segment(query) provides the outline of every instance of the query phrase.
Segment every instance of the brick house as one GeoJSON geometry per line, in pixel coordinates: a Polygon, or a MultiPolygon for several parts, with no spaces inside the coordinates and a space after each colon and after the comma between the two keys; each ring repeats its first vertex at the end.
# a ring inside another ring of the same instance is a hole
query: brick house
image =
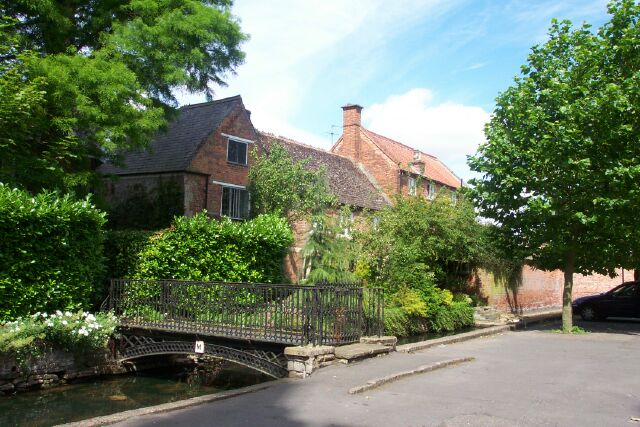
{"type": "MultiPolygon", "coordinates": [[[[337,198],[339,204],[349,206],[355,216],[360,215],[364,210],[377,211],[390,204],[388,197],[374,184],[373,180],[363,168],[356,165],[354,161],[346,157],[283,137],[260,131],[259,138],[262,150],[268,152],[273,143],[279,143],[285,148],[294,161],[308,160],[308,167],[315,170],[324,167],[327,180],[330,189],[337,198]]],[[[304,278],[305,274],[302,270],[304,264],[301,253],[306,241],[311,225],[308,220],[298,220],[293,225],[295,239],[285,261],[285,270],[289,278],[294,282],[304,278]]]]}
{"type": "Polygon", "coordinates": [[[349,104],[343,107],[343,133],[331,149],[332,152],[350,158],[371,175],[388,197],[398,194],[407,195],[422,195],[427,198],[432,199],[443,188],[454,192],[462,186],[461,180],[442,162],[434,156],[428,154],[386,137],[375,133],[363,127],[361,123],[361,116],[362,106],[349,104]]]}
{"type": "Polygon", "coordinates": [[[249,154],[258,137],[250,119],[250,112],[245,108],[240,95],[228,98],[181,107],[165,132],[159,132],[148,149],[124,153],[122,165],[103,164],[99,170],[102,174],[114,178],[106,182],[106,197],[113,206],[135,207],[137,195],[159,195],[163,194],[163,188],[170,186],[173,192],[171,203],[176,205],[172,211],[176,214],[189,216],[206,209],[209,214],[216,217],[223,215],[238,219],[247,217],[249,210],[249,197],[246,189],[248,169],[251,161],[249,154]]]}

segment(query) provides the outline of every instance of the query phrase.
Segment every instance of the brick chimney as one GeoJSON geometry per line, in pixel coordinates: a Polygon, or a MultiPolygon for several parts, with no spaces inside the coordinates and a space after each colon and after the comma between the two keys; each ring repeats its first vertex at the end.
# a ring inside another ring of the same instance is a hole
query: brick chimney
{"type": "Polygon", "coordinates": [[[353,158],[356,162],[360,162],[360,139],[361,117],[362,106],[355,104],[348,104],[342,107],[343,111],[343,131],[342,140],[343,138],[344,151],[346,155],[353,158]]]}

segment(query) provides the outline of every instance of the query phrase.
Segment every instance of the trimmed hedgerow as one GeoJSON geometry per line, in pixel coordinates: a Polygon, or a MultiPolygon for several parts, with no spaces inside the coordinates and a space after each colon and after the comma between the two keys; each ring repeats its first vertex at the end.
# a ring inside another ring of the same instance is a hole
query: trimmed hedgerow
{"type": "Polygon", "coordinates": [[[130,278],[134,273],[139,259],[139,255],[150,243],[152,236],[158,232],[153,231],[133,230],[111,230],[106,233],[104,245],[104,251],[106,259],[106,273],[105,275],[108,279],[113,278],[130,278]]]}
{"type": "Polygon", "coordinates": [[[0,320],[6,321],[38,311],[73,310],[89,307],[96,297],[94,284],[99,283],[104,274],[103,235],[102,228],[106,222],[104,213],[94,207],[89,198],[80,201],[73,200],[69,195],[61,196],[54,193],[44,192],[33,197],[26,192],[0,184],[0,283],[0,320]]]}
{"type": "Polygon", "coordinates": [[[152,237],[149,244],[141,251],[133,277],[143,279],[163,279],[167,278],[187,280],[278,283],[284,280],[282,262],[286,251],[293,241],[293,234],[286,220],[274,215],[261,215],[249,221],[243,222],[236,222],[226,219],[218,221],[210,219],[205,212],[192,217],[178,217],[171,228],[163,231],[152,237]]]}

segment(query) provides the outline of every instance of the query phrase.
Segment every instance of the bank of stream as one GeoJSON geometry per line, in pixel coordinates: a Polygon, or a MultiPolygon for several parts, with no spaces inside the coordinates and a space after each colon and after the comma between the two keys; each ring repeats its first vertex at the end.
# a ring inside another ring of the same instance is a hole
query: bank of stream
{"type": "Polygon", "coordinates": [[[50,426],[160,404],[247,386],[269,381],[271,378],[258,372],[242,366],[226,362],[219,362],[214,369],[204,370],[187,365],[173,365],[131,374],[104,377],[43,390],[20,393],[10,396],[0,397],[0,426],[10,426],[31,427],[50,426]]]}
{"type": "Polygon", "coordinates": [[[430,340],[447,336],[449,336],[472,331],[479,328],[472,326],[471,327],[459,329],[454,331],[447,332],[418,334],[416,335],[402,337],[398,337],[397,345],[409,344],[412,343],[430,340]]]}

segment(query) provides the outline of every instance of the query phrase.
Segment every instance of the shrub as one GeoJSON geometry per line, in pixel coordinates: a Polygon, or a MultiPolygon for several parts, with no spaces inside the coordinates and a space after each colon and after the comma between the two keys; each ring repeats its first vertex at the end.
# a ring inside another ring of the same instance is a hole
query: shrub
{"type": "Polygon", "coordinates": [[[293,241],[292,231],[285,220],[274,215],[261,215],[249,221],[243,222],[236,222],[226,219],[220,221],[212,220],[203,212],[191,218],[177,217],[172,228],[162,231],[152,238],[148,246],[140,253],[134,276],[141,279],[175,279],[209,281],[255,282],[275,283],[283,281],[282,262],[286,251],[293,241]]]}
{"type": "Polygon", "coordinates": [[[39,313],[12,321],[0,325],[0,356],[16,359],[20,363],[24,363],[54,349],[64,350],[72,353],[79,357],[85,357],[106,348],[107,342],[117,326],[117,319],[110,313],[99,313],[95,315],[81,311],[75,313],[58,311],[50,315],[46,313],[39,313]]]}
{"type": "Polygon", "coordinates": [[[455,330],[473,326],[474,322],[474,310],[467,301],[459,301],[457,302],[453,302],[449,305],[440,306],[428,319],[429,330],[435,332],[450,332],[455,330]]]}
{"type": "Polygon", "coordinates": [[[104,251],[106,259],[106,272],[105,276],[108,278],[127,278],[133,275],[138,262],[140,253],[150,244],[151,237],[158,232],[135,230],[112,230],[107,232],[104,244],[104,251]]]}
{"type": "Polygon", "coordinates": [[[104,273],[103,240],[102,228],[105,223],[105,215],[91,204],[90,199],[75,201],[68,195],[62,196],[45,192],[34,197],[23,191],[0,184],[0,278],[0,320],[9,320],[38,311],[73,310],[89,306],[96,297],[94,284],[99,282],[104,273]]]}

